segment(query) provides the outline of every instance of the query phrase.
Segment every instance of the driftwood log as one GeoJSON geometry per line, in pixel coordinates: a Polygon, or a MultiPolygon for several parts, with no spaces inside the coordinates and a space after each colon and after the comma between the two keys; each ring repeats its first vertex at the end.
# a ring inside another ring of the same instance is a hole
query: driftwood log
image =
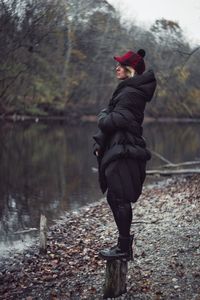
{"type": "Polygon", "coordinates": [[[195,166],[200,164],[200,161],[185,161],[187,162],[176,163],[166,164],[161,167],[166,168],[173,168],[185,166],[195,165],[195,166]]]}
{"type": "Polygon", "coordinates": [[[126,277],[128,269],[128,264],[126,259],[122,260],[114,260],[106,261],[106,266],[105,281],[103,291],[103,298],[105,299],[110,298],[114,298],[118,297],[123,294],[126,293],[126,277]]]}
{"type": "Polygon", "coordinates": [[[40,254],[46,254],[47,248],[47,220],[45,216],[41,214],[40,219],[40,234],[39,239],[40,243],[39,250],[40,254]]]}
{"type": "Polygon", "coordinates": [[[165,176],[171,175],[182,174],[200,174],[200,169],[180,169],[178,170],[147,170],[146,173],[148,175],[152,175],[157,174],[165,176]]]}

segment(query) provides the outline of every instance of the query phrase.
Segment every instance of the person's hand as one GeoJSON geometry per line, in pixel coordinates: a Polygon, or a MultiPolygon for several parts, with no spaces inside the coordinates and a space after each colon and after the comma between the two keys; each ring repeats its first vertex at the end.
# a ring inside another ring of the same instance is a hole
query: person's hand
{"type": "Polygon", "coordinates": [[[105,108],[101,110],[97,117],[98,117],[98,120],[102,119],[100,118],[105,118],[108,114],[108,110],[109,109],[105,108]]]}
{"type": "Polygon", "coordinates": [[[93,153],[97,158],[99,156],[100,148],[100,146],[95,142],[93,146],[93,153]]]}

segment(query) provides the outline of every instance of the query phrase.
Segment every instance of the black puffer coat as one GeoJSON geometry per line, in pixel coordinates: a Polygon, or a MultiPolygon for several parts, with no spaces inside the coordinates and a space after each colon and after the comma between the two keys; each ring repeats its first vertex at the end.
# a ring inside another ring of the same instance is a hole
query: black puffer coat
{"type": "MultiPolygon", "coordinates": [[[[141,171],[141,166],[143,166],[142,170],[145,172],[146,161],[150,159],[151,155],[142,136],[142,125],[146,103],[152,99],[156,86],[156,80],[153,71],[149,70],[141,75],[137,75],[132,78],[129,78],[121,81],[114,92],[109,104],[108,108],[101,111],[98,117],[98,123],[99,131],[93,137],[96,143],[93,149],[99,151],[98,161],[99,167],[99,179],[101,188],[103,193],[105,192],[108,186],[108,181],[105,174],[108,167],[112,161],[112,163],[120,160],[120,168],[123,169],[123,163],[125,158],[130,163],[131,160],[139,164],[139,168],[133,168],[141,171]]],[[[140,174],[134,174],[134,176],[129,174],[122,174],[122,177],[126,178],[131,176],[133,179],[128,181],[132,183],[133,187],[139,183],[133,178],[144,177],[140,184],[142,185],[145,177],[140,174]]],[[[126,197],[130,197],[129,201],[135,202],[139,196],[137,192],[137,197],[133,198],[132,194],[126,197]]],[[[135,189],[141,192],[141,187],[135,186],[135,189]]],[[[128,186],[122,188],[127,190],[128,186]]]]}

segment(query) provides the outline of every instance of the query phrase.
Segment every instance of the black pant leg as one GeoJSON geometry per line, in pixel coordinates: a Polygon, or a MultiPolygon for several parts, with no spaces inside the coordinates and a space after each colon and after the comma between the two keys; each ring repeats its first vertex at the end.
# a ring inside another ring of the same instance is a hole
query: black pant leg
{"type": "Polygon", "coordinates": [[[130,231],[132,220],[132,210],[131,203],[127,202],[123,199],[121,198],[117,198],[117,196],[116,195],[111,193],[112,192],[108,192],[107,196],[107,200],[110,206],[113,213],[114,218],[119,232],[119,235],[123,237],[129,237],[130,235],[130,231]]]}

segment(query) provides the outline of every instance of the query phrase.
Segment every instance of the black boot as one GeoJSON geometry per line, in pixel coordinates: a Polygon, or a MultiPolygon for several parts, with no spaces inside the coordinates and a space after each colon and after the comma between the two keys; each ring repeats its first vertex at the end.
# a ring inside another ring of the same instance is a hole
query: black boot
{"type": "MultiPolygon", "coordinates": [[[[116,245],[110,248],[112,249],[112,250],[116,248],[119,248],[120,244],[120,236],[118,239],[117,245],[116,245]]],[[[134,236],[134,234],[131,234],[130,237],[130,245],[132,251],[132,247],[134,236]]]]}
{"type": "Polygon", "coordinates": [[[110,249],[111,250],[104,250],[100,251],[99,256],[104,259],[109,260],[118,259],[122,259],[133,260],[133,253],[132,246],[134,234],[129,237],[119,237],[118,240],[118,244],[110,249]]]}

